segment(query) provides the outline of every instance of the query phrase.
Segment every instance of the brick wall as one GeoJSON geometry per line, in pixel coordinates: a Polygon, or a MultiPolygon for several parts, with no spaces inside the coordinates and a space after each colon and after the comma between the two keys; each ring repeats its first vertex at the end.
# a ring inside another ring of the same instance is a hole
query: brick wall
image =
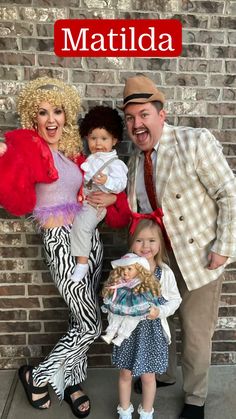
{"type": "MultiPolygon", "coordinates": [[[[122,93],[124,81],[127,76],[141,72],[152,78],[163,90],[168,100],[167,107],[169,123],[209,128],[223,144],[225,154],[231,167],[235,170],[236,146],[235,141],[236,123],[236,1],[227,1],[151,0],[147,2],[139,0],[71,0],[66,2],[62,0],[1,1],[0,12],[0,82],[2,95],[0,101],[0,120],[1,138],[5,131],[18,126],[14,100],[25,81],[45,74],[61,78],[75,85],[83,98],[83,112],[90,106],[99,103],[115,106],[122,93]],[[53,23],[59,18],[175,18],[180,19],[183,25],[183,55],[175,59],[81,58],[63,59],[53,55],[53,23]]],[[[42,257],[41,240],[30,221],[10,216],[0,208],[0,296],[0,368],[13,368],[28,360],[35,363],[46,354],[66,328],[67,310],[52,282],[42,257]]],[[[212,362],[218,364],[236,364],[236,265],[232,265],[226,272],[222,293],[218,325],[214,336],[212,362]]],[[[113,232],[102,225],[101,230],[105,248],[104,278],[109,267],[109,260],[125,251],[126,231],[113,232]]],[[[89,363],[94,366],[110,366],[110,347],[99,341],[90,348],[89,363]]],[[[129,153],[129,144],[127,140],[120,148],[121,155],[126,159],[129,153]]]]}

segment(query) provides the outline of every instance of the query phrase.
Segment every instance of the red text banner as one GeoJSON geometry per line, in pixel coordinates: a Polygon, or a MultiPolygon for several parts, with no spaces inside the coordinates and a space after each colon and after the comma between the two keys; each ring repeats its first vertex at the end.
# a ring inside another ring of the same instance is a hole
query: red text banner
{"type": "Polygon", "coordinates": [[[63,57],[175,57],[180,55],[182,50],[182,26],[180,21],[176,19],[162,19],[158,20],[150,19],[132,20],[116,19],[64,19],[62,20],[57,20],[54,25],[54,50],[56,55],[63,57]]]}

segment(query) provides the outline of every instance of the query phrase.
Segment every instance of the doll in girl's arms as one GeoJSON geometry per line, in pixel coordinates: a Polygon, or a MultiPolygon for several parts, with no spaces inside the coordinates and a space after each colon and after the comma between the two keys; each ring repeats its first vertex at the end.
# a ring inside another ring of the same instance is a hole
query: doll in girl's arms
{"type": "Polygon", "coordinates": [[[111,263],[113,268],[104,286],[102,294],[103,294],[104,302],[102,309],[104,312],[108,312],[108,320],[109,324],[106,330],[106,334],[101,337],[108,343],[112,342],[119,347],[124,339],[127,339],[138,324],[140,320],[146,319],[153,311],[157,310],[158,304],[158,297],[160,297],[160,285],[150,270],[150,265],[146,258],[138,256],[133,253],[128,253],[121,258],[111,263]]]}

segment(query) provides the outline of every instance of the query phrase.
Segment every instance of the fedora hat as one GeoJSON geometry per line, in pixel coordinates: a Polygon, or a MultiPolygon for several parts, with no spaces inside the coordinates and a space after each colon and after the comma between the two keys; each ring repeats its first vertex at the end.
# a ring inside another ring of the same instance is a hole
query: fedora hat
{"type": "Polygon", "coordinates": [[[149,271],[150,271],[150,267],[149,263],[147,259],[143,257],[141,257],[133,253],[127,253],[119,259],[111,262],[113,269],[117,267],[122,267],[132,265],[137,263],[142,266],[149,271]]]}
{"type": "Polygon", "coordinates": [[[119,109],[123,109],[130,103],[145,103],[149,102],[158,101],[164,104],[165,98],[163,93],[157,89],[153,81],[147,77],[142,75],[138,75],[128,78],[126,81],[123,94],[123,104],[119,109]]]}

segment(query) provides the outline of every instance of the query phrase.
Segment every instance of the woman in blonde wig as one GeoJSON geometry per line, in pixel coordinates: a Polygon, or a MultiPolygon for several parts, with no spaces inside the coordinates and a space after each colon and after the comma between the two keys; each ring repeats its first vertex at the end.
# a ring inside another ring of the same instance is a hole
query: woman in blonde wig
{"type": "Polygon", "coordinates": [[[89,272],[79,283],[73,283],[70,278],[75,266],[75,261],[70,252],[70,230],[75,214],[81,209],[77,197],[82,181],[82,175],[78,165],[81,158],[82,145],[76,123],[80,106],[80,99],[77,91],[60,80],[43,77],[29,82],[19,95],[18,111],[23,129],[18,129],[6,134],[6,142],[0,146],[0,170],[2,174],[0,182],[0,204],[8,211],[17,216],[30,213],[41,229],[47,263],[56,286],[69,308],[70,318],[68,331],[59,341],[47,358],[36,367],[22,366],[19,371],[19,376],[31,406],[41,409],[50,407],[50,400],[47,385],[51,384],[60,400],[65,399],[70,405],[75,417],[87,417],[90,411],[90,402],[88,397],[84,395],[79,384],[86,378],[87,362],[87,352],[92,342],[99,336],[101,328],[99,312],[97,308],[96,287],[100,277],[102,257],[102,247],[97,230],[93,237],[92,249],[89,261],[89,272]]]}

